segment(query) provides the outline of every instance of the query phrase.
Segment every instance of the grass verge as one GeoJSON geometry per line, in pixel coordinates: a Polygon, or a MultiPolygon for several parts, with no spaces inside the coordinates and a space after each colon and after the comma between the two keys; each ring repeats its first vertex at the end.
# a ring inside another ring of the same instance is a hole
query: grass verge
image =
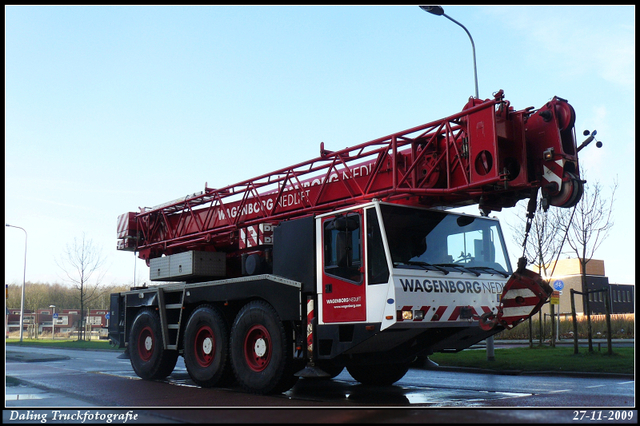
{"type": "Polygon", "coordinates": [[[12,386],[18,386],[22,384],[22,382],[18,379],[14,377],[8,376],[6,376],[6,385],[7,387],[12,386]]]}
{"type": "Polygon", "coordinates": [[[441,366],[469,367],[503,371],[516,371],[533,372],[546,371],[569,372],[592,372],[630,374],[634,374],[634,348],[613,348],[613,355],[607,355],[606,350],[601,352],[596,351],[589,353],[587,348],[580,348],[578,354],[574,354],[574,347],[563,347],[535,346],[531,348],[494,349],[495,361],[488,361],[486,350],[466,350],[456,353],[436,353],[428,357],[441,366]]]}

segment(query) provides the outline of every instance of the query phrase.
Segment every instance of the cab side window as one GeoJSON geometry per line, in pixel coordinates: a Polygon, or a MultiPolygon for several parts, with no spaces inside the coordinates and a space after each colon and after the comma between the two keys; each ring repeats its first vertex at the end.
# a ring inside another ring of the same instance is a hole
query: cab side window
{"type": "Polygon", "coordinates": [[[356,283],[362,283],[362,249],[361,216],[357,213],[344,216],[338,216],[324,223],[324,268],[326,274],[335,276],[356,283]]]}
{"type": "Polygon", "coordinates": [[[387,283],[389,278],[389,270],[387,265],[387,261],[384,250],[382,236],[375,208],[366,209],[367,227],[367,242],[368,262],[368,285],[387,283]]]}

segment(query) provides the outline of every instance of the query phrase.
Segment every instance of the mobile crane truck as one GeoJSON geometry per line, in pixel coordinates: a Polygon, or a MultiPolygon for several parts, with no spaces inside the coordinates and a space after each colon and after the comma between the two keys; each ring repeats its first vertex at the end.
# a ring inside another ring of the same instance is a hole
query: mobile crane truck
{"type": "Polygon", "coordinates": [[[335,377],[346,367],[353,378],[364,384],[389,385],[403,378],[415,357],[446,351],[458,352],[503,330],[510,329],[539,311],[553,290],[520,259],[516,272],[512,270],[499,222],[487,215],[530,198],[529,218],[535,213],[538,190],[545,206],[572,207],[581,199],[584,183],[580,178],[574,126],[576,112],[566,100],[555,97],[539,109],[515,110],[499,91],[490,99],[470,98],[460,113],[339,151],[328,151],[322,143],[317,158],[223,188],[209,188],[155,207],[122,214],[118,219],[118,250],[133,252],[148,263],[151,281],[163,282],[111,295],[109,335],[112,344],[127,350],[134,370],[142,379],[157,380],[170,375],[181,355],[192,380],[202,387],[229,386],[234,380],[248,392],[263,394],[282,392],[291,388],[300,377],[335,377]],[[478,204],[480,216],[449,212],[450,208],[478,204]]]}

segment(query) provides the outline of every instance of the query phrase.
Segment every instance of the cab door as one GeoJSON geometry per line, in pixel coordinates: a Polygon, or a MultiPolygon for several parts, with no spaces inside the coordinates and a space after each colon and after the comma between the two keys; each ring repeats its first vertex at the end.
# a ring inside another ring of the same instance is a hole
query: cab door
{"type": "Polygon", "coordinates": [[[321,235],[323,251],[322,255],[321,290],[323,294],[322,301],[322,322],[327,323],[366,321],[366,288],[364,268],[363,219],[363,213],[361,209],[353,212],[323,218],[321,224],[321,235]]]}

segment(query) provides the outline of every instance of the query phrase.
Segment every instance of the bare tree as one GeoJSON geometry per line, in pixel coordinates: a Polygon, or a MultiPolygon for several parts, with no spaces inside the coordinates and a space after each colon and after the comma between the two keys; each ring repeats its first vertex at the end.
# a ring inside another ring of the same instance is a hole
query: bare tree
{"type": "MultiPolygon", "coordinates": [[[[564,233],[563,217],[558,215],[552,214],[538,207],[532,220],[527,243],[523,248],[523,252],[529,263],[537,265],[541,274],[546,277],[551,275],[549,268],[562,249],[564,233]]],[[[509,224],[513,232],[512,236],[515,243],[522,245],[525,237],[526,217],[526,206],[521,217],[521,223],[517,225],[509,224]]],[[[539,195],[537,205],[541,206],[541,198],[539,195]]],[[[552,211],[561,209],[552,207],[552,211]]]]}
{"type": "Polygon", "coordinates": [[[592,258],[595,252],[606,238],[613,224],[612,219],[613,205],[618,184],[616,179],[613,185],[610,199],[605,198],[600,182],[596,181],[593,185],[585,185],[585,191],[580,201],[576,206],[576,210],[573,218],[568,228],[568,243],[580,260],[583,271],[585,270],[587,264],[592,258]]]}
{"type": "Polygon", "coordinates": [[[27,282],[27,288],[25,294],[25,308],[35,313],[38,309],[49,306],[48,301],[50,300],[49,289],[48,285],[40,283],[33,283],[27,282]]]}
{"type": "MultiPolygon", "coordinates": [[[[13,308],[20,307],[21,301],[21,295],[20,293],[22,284],[17,284],[8,284],[7,290],[6,305],[7,308],[13,308]]],[[[26,300],[26,288],[25,290],[25,302],[26,300]]]]}
{"type": "Polygon", "coordinates": [[[106,271],[102,271],[105,261],[100,249],[94,245],[91,239],[86,239],[84,233],[81,240],[74,238],[73,244],[67,244],[61,261],[56,260],[56,262],[66,275],[67,279],[79,292],[81,319],[79,327],[80,331],[78,335],[78,340],[84,340],[84,329],[83,324],[85,316],[84,309],[90,302],[100,294],[99,287],[106,271]]]}
{"type": "MultiPolygon", "coordinates": [[[[566,218],[561,214],[552,214],[542,208],[542,197],[539,195],[536,202],[538,207],[532,219],[530,231],[523,249],[523,255],[528,262],[538,266],[540,272],[546,280],[554,273],[548,269],[555,261],[561,252],[564,241],[565,230],[565,224],[566,218]]],[[[527,218],[527,204],[524,204],[523,214],[520,217],[522,222],[517,225],[510,225],[513,232],[512,236],[515,242],[522,245],[525,241],[527,218]]],[[[552,334],[551,345],[555,347],[555,328],[553,327],[554,315],[553,305],[551,305],[550,310],[552,322],[551,332],[552,334]]],[[[532,346],[532,339],[531,318],[529,318],[529,334],[530,346],[532,346]]],[[[552,211],[559,210],[567,210],[562,208],[551,207],[552,211]]],[[[539,335],[542,343],[542,329],[539,335]]],[[[544,322],[540,321],[541,327],[544,322]]]]}
{"type": "MultiPolygon", "coordinates": [[[[64,309],[80,309],[79,299],[77,296],[77,290],[71,286],[58,283],[44,283],[38,282],[32,283],[27,280],[25,299],[26,309],[33,310],[47,308],[52,304],[61,310],[64,309]]],[[[119,284],[106,284],[100,287],[99,295],[91,305],[96,309],[108,309],[110,302],[110,294],[129,290],[131,285],[119,284]]],[[[6,306],[11,309],[19,308],[21,301],[21,290],[22,284],[8,284],[8,297],[6,300],[6,306]]]]}
{"type": "MultiPolygon", "coordinates": [[[[608,200],[604,194],[599,180],[591,185],[585,184],[584,194],[576,206],[571,219],[565,223],[565,229],[568,234],[567,242],[579,260],[581,268],[581,278],[582,288],[585,293],[588,291],[586,277],[587,265],[597,250],[608,235],[613,223],[612,219],[613,205],[618,184],[616,178],[611,189],[611,195],[608,200]]],[[[589,306],[589,294],[584,294],[586,300],[589,352],[593,351],[589,306]]]]}

